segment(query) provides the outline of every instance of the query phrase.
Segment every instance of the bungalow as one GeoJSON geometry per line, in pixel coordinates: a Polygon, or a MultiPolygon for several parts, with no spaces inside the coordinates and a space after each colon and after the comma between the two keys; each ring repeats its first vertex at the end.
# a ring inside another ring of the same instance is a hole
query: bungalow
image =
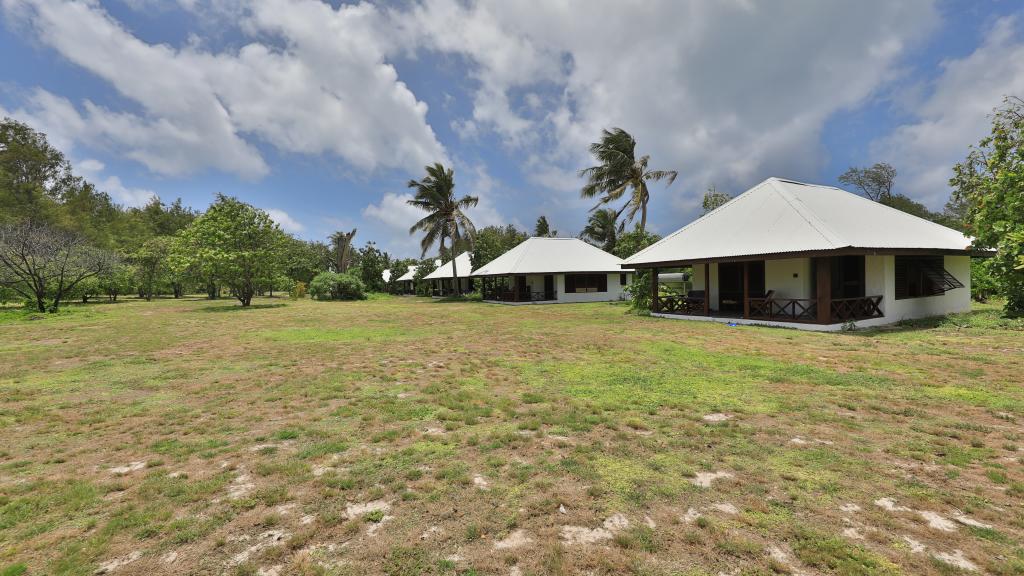
{"type": "Polygon", "coordinates": [[[512,304],[585,302],[610,301],[624,299],[624,289],[631,280],[631,271],[623,271],[621,259],[576,238],[531,237],[499,257],[475,270],[472,275],[482,281],[482,294],[485,301],[512,304]]]}
{"type": "MultiPolygon", "coordinates": [[[[435,297],[443,297],[455,294],[453,279],[453,264],[451,260],[442,264],[431,273],[423,278],[431,282],[431,295],[435,297]]],[[[459,283],[462,293],[472,292],[474,288],[473,280],[470,276],[472,269],[471,252],[464,252],[455,258],[455,271],[458,275],[459,283]]]]}
{"type": "Polygon", "coordinates": [[[692,267],[692,291],[676,294],[664,293],[656,284],[652,289],[652,314],[657,316],[787,326],[823,331],[838,330],[851,321],[862,327],[969,310],[971,239],[957,231],[833,187],[769,178],[731,201],[625,260],[623,267],[658,270],[692,267]]]}
{"type": "Polygon", "coordinates": [[[395,280],[395,287],[394,289],[397,294],[413,294],[415,291],[414,278],[417,267],[418,266],[412,265],[408,267],[407,272],[395,280]]]}

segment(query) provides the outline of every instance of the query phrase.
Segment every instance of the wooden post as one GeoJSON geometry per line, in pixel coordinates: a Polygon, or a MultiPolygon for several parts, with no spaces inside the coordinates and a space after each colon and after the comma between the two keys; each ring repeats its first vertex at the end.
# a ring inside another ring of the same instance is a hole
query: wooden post
{"type": "Polygon", "coordinates": [[[743,318],[749,318],[750,314],[749,300],[750,296],[749,291],[749,262],[743,262],[743,318]]]}
{"type": "Polygon", "coordinates": [[[710,316],[710,267],[708,262],[704,262],[704,316],[710,316]]]}
{"type": "Polygon", "coordinates": [[[659,293],[658,286],[658,280],[659,268],[651,268],[651,298],[652,296],[651,311],[654,313],[659,313],[660,311],[659,293]]]}
{"type": "Polygon", "coordinates": [[[830,323],[831,317],[831,257],[821,257],[816,259],[816,265],[817,318],[817,322],[821,324],[826,324],[830,323]]]}

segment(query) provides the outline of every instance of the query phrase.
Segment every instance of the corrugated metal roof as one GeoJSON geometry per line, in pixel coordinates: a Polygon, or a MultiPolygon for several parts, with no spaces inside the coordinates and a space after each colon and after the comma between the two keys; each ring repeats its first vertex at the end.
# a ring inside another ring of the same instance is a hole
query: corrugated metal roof
{"type": "Polygon", "coordinates": [[[715,210],[625,260],[625,264],[644,264],[850,248],[968,250],[972,241],[962,233],[834,187],[809,184],[776,178],[769,178],[715,210]]]}
{"type": "Polygon", "coordinates": [[[414,277],[417,266],[411,264],[408,268],[407,272],[397,279],[396,282],[407,281],[414,280],[414,277]]]}
{"type": "MultiPolygon", "coordinates": [[[[471,256],[470,252],[464,252],[455,258],[455,266],[460,278],[469,276],[471,272],[471,256]]],[[[451,278],[453,274],[453,270],[452,261],[448,261],[441,265],[431,273],[424,277],[424,279],[432,279],[451,278]]]]}
{"type": "Polygon", "coordinates": [[[621,259],[577,238],[531,237],[497,258],[473,272],[473,276],[483,276],[521,274],[543,274],[574,272],[621,272],[621,259]]]}

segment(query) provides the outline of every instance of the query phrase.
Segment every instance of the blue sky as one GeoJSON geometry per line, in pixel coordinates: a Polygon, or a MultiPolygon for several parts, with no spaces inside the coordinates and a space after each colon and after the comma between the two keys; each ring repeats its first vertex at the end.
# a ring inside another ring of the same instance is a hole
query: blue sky
{"type": "Polygon", "coordinates": [[[949,169],[988,130],[987,114],[1008,94],[1024,95],[1024,5],[1018,2],[771,2],[609,2],[412,0],[399,3],[324,4],[316,0],[106,0],[102,1],[0,0],[0,111],[44,130],[83,174],[122,203],[139,204],[153,194],[203,209],[218,191],[237,196],[269,211],[284,228],[303,238],[322,239],[336,229],[358,227],[357,243],[373,240],[397,256],[418,255],[418,240],[406,233],[417,214],[404,204],[407,179],[421,176],[423,164],[439,160],[455,166],[458,192],[480,195],[481,205],[471,215],[478,226],[511,222],[527,229],[543,213],[564,236],[582,229],[590,203],[579,198],[576,170],[589,165],[586,148],[604,127],[621,126],[634,134],[653,167],[680,171],[674,186],[653,188],[649,227],[668,233],[696,217],[702,192],[710,185],[735,195],[771,175],[834,185],[846,167],[888,160],[898,169],[897,190],[939,209],[947,198],[949,169]]]}

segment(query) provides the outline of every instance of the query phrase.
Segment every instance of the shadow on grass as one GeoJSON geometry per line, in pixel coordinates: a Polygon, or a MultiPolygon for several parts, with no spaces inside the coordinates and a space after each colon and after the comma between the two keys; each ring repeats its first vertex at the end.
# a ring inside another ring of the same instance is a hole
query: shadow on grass
{"type": "Polygon", "coordinates": [[[264,304],[252,304],[248,307],[244,307],[239,303],[234,304],[229,304],[209,306],[197,309],[198,311],[211,313],[230,312],[236,312],[250,310],[269,309],[286,307],[288,305],[284,303],[264,304]]]}
{"type": "Polygon", "coordinates": [[[447,296],[449,297],[435,298],[431,298],[431,303],[437,304],[458,303],[478,303],[482,302],[482,298],[478,296],[447,296]]]}

